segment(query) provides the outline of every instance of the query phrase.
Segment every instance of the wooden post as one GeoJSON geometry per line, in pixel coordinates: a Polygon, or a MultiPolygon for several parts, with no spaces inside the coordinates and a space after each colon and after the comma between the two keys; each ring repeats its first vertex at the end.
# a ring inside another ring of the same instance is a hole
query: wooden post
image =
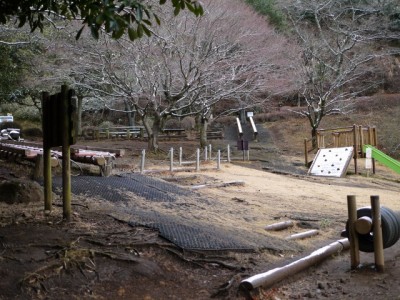
{"type": "MultiPolygon", "coordinates": [[[[355,174],[359,173],[358,172],[358,167],[357,163],[358,157],[358,152],[359,148],[357,140],[357,127],[354,123],[353,128],[353,154],[354,160],[355,174]]],[[[362,145],[361,146],[362,148],[362,145]]]]}
{"type": "Polygon", "coordinates": [[[347,197],[348,211],[348,225],[349,237],[348,237],[350,244],[350,246],[351,268],[354,269],[358,267],[360,263],[359,247],[359,243],[358,238],[355,227],[355,223],[357,220],[356,197],[353,195],[348,195],[347,197]]]}
{"type": "Polygon", "coordinates": [[[210,143],[209,145],[208,148],[209,146],[208,159],[211,160],[212,158],[212,146],[210,143]]]}
{"type": "Polygon", "coordinates": [[[183,152],[182,147],[179,147],[179,164],[181,167],[182,163],[182,158],[183,152]]]}
{"type": "Polygon", "coordinates": [[[333,137],[334,146],[335,148],[339,147],[339,133],[335,132],[332,133],[333,137]]]}
{"type": "Polygon", "coordinates": [[[307,139],[304,139],[304,147],[305,161],[305,165],[307,168],[308,164],[308,152],[307,139]]]}
{"type": "Polygon", "coordinates": [[[60,97],[58,100],[62,106],[62,136],[62,170],[63,192],[63,218],[70,221],[71,215],[71,178],[70,155],[70,141],[69,137],[70,133],[68,114],[68,86],[62,84],[60,97]]]}
{"type": "Polygon", "coordinates": [[[384,272],[384,257],[383,244],[382,229],[381,220],[380,203],[379,196],[370,196],[371,204],[371,210],[373,226],[373,238],[374,250],[375,266],[378,272],[384,272]]]}
{"type": "Polygon", "coordinates": [[[204,151],[204,160],[207,161],[208,159],[208,148],[209,147],[205,146],[204,151]]]}
{"type": "MultiPolygon", "coordinates": [[[[43,140],[43,167],[44,189],[44,207],[45,211],[52,211],[52,185],[51,162],[51,148],[48,142],[49,138],[49,135],[44,135],[43,140]]],[[[48,109],[48,105],[45,105],[45,103],[51,101],[50,96],[48,92],[43,92],[42,97],[42,104],[43,112],[42,110],[43,115],[42,119],[49,116],[48,115],[50,112],[43,110],[48,109]],[[47,114],[47,116],[44,115],[47,114]]],[[[49,126],[42,120],[43,128],[43,133],[49,134],[47,128],[45,130],[44,126],[49,126]]]]}
{"type": "MultiPolygon", "coordinates": [[[[363,128],[360,124],[360,126],[358,126],[358,144],[361,149],[361,153],[362,153],[362,149],[364,144],[364,137],[363,128]]],[[[363,157],[362,155],[361,157],[363,157]]]]}
{"type": "Polygon", "coordinates": [[[141,163],[140,172],[142,173],[144,172],[145,160],[145,149],[142,150],[141,159],[141,163]]]}
{"type": "Polygon", "coordinates": [[[173,170],[173,161],[174,149],[172,148],[170,148],[170,172],[174,171],[173,170]]]}
{"type": "MultiPolygon", "coordinates": [[[[373,132],[373,144],[370,144],[376,147],[378,146],[377,135],[376,128],[374,127],[372,128],[373,132]]],[[[377,173],[376,172],[376,167],[375,160],[376,159],[372,158],[372,164],[373,174],[377,173]]]]}
{"type": "Polygon", "coordinates": [[[220,166],[221,156],[221,152],[222,151],[218,150],[217,155],[217,169],[220,170],[220,166]]]}
{"type": "Polygon", "coordinates": [[[43,154],[37,154],[36,158],[35,159],[35,164],[33,172],[32,177],[34,180],[38,180],[43,178],[43,173],[44,165],[43,158],[43,154]]]}
{"type": "Polygon", "coordinates": [[[196,171],[199,171],[200,169],[200,149],[197,149],[196,152],[196,171]]]}

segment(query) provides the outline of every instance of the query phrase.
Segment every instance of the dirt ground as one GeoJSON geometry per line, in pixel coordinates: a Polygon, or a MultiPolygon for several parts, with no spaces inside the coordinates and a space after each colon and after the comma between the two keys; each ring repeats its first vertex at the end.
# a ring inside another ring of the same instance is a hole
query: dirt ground
{"type": "MultiPolygon", "coordinates": [[[[243,299],[399,299],[400,243],[385,250],[385,270],[382,274],[375,270],[373,253],[361,253],[361,267],[351,271],[349,251],[344,251],[296,274],[290,274],[282,281],[250,291],[241,288],[241,281],[251,276],[281,267],[339,239],[347,219],[346,195],[357,195],[357,207],[368,206],[371,195],[379,195],[383,206],[400,211],[399,193],[400,184],[398,175],[378,165],[377,175],[354,175],[350,164],[348,175],[343,178],[322,178],[268,168],[259,162],[236,160],[232,163],[222,162],[219,170],[215,161],[202,164],[200,172],[188,167],[177,168],[173,173],[168,170],[168,159],[158,160],[150,157],[145,169],[158,171],[145,173],[196,191],[216,203],[212,212],[190,198],[180,205],[179,212],[189,218],[194,217],[218,226],[234,229],[240,234],[255,232],[265,235],[265,239],[277,239],[282,241],[282,249],[257,249],[253,251],[189,251],[181,249],[160,237],[156,231],[141,227],[132,227],[112,216],[117,210],[116,204],[89,197],[73,196],[73,216],[70,222],[62,221],[62,201],[56,197],[52,212],[43,212],[43,203],[37,201],[25,204],[0,204],[0,299],[243,299]],[[293,227],[278,232],[264,231],[266,225],[289,220],[295,222],[293,227]],[[316,228],[319,234],[309,238],[287,242],[287,236],[316,228]]],[[[127,149],[125,159],[116,159],[115,172],[137,172],[140,166],[139,155],[142,144],[125,141],[113,141],[113,147],[127,149]]],[[[1,160],[0,181],[16,178],[29,178],[30,167],[1,160]]],[[[301,168],[301,158],[294,156],[281,156],[281,160],[301,168]]],[[[192,143],[184,144],[189,159],[195,147],[192,143]]],[[[163,143],[165,154],[174,143],[163,143]]],[[[105,144],[90,142],[98,147],[105,144]]],[[[148,209],[163,209],[155,206],[148,209]]]]}

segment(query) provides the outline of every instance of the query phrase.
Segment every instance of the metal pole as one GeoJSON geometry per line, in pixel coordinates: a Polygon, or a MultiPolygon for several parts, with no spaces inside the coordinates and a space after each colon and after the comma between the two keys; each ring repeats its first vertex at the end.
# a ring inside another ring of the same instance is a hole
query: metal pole
{"type": "Polygon", "coordinates": [[[182,156],[183,154],[182,147],[179,147],[179,164],[181,167],[182,163],[182,156]]]}
{"type": "Polygon", "coordinates": [[[197,149],[196,152],[196,171],[199,171],[200,169],[200,149],[197,149]]]}
{"type": "Polygon", "coordinates": [[[212,158],[212,146],[213,145],[209,144],[209,153],[208,157],[209,155],[209,160],[213,159],[212,158]]]}
{"type": "Polygon", "coordinates": [[[172,148],[170,148],[170,170],[172,173],[173,169],[173,157],[174,149],[172,148]]]}
{"type": "Polygon", "coordinates": [[[357,220],[356,197],[353,195],[348,195],[347,197],[348,211],[349,233],[350,251],[351,264],[351,268],[354,269],[358,267],[360,263],[359,247],[359,243],[358,238],[355,227],[355,223],[357,220]]]}
{"type": "Polygon", "coordinates": [[[221,152],[222,151],[218,150],[217,155],[217,168],[219,171],[220,168],[221,156],[221,152]]]}
{"type": "Polygon", "coordinates": [[[229,164],[231,161],[230,145],[228,143],[227,148],[227,158],[229,164]]]}
{"type": "Polygon", "coordinates": [[[373,226],[373,238],[374,250],[375,266],[378,272],[384,272],[384,257],[383,244],[382,229],[381,220],[380,203],[379,196],[375,195],[370,197],[371,203],[371,210],[373,226]]]}
{"type": "Polygon", "coordinates": [[[140,172],[142,173],[144,172],[145,160],[145,149],[143,149],[142,152],[141,159],[141,163],[140,172]]]}
{"type": "Polygon", "coordinates": [[[204,151],[204,160],[207,161],[208,159],[208,148],[209,147],[205,146],[204,151]]]}

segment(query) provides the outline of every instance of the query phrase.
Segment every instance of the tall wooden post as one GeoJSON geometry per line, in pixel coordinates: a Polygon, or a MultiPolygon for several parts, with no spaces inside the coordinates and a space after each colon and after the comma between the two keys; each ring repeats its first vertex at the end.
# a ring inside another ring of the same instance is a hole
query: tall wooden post
{"type": "Polygon", "coordinates": [[[48,92],[43,92],[42,97],[42,124],[43,128],[42,129],[44,137],[43,140],[43,168],[44,190],[44,209],[51,212],[52,206],[52,186],[51,163],[51,147],[48,142],[49,136],[48,131],[49,133],[49,128],[44,127],[49,126],[48,122],[43,121],[45,118],[49,118],[49,114],[52,113],[46,110],[50,107],[49,106],[50,97],[48,92]]]}
{"type": "Polygon", "coordinates": [[[384,259],[383,242],[382,229],[381,220],[380,203],[379,196],[370,196],[371,206],[371,210],[373,226],[373,240],[374,250],[375,266],[378,272],[384,272],[384,259]]]}
{"type": "Polygon", "coordinates": [[[347,197],[348,211],[348,225],[349,237],[348,237],[350,244],[350,246],[351,268],[354,269],[358,267],[360,263],[359,247],[359,243],[355,227],[355,223],[357,220],[356,197],[353,195],[348,195],[347,197]]]}
{"type": "Polygon", "coordinates": [[[62,133],[62,170],[63,192],[63,218],[70,221],[71,213],[71,178],[70,155],[70,134],[69,115],[68,111],[69,107],[68,90],[68,86],[62,84],[61,90],[60,99],[57,100],[61,102],[62,112],[62,133]]]}
{"type": "MultiPolygon", "coordinates": [[[[357,163],[358,157],[359,146],[357,136],[357,127],[354,123],[353,128],[353,143],[354,151],[353,156],[354,154],[354,161],[355,173],[357,176],[358,171],[358,167],[357,163]]],[[[361,146],[362,148],[362,145],[361,146]]]]}

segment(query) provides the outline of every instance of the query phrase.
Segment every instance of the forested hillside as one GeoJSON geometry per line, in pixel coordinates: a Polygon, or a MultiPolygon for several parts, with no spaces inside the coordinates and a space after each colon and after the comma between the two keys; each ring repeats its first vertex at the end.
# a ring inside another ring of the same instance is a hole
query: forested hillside
{"type": "Polygon", "coordinates": [[[134,19],[135,28],[131,23],[114,23],[99,16],[92,30],[82,26],[82,21],[66,20],[54,14],[50,14],[35,25],[43,30],[31,32],[33,24],[18,27],[23,19],[10,15],[8,21],[0,25],[0,114],[12,113],[22,127],[40,127],[41,94],[44,90],[52,93],[59,90],[62,83],[75,89],[79,102],[80,114],[84,117],[78,127],[142,124],[150,138],[148,148],[157,152],[158,146],[157,136],[166,126],[195,127],[201,132],[201,143],[206,144],[205,131],[216,119],[238,115],[239,111],[251,110],[258,114],[269,113],[280,107],[295,107],[290,115],[304,117],[312,135],[320,127],[325,117],[331,115],[342,116],[352,114],[359,97],[399,93],[400,65],[400,6],[396,0],[376,1],[303,0],[299,1],[223,0],[204,1],[201,10],[187,1],[187,9],[177,11],[173,1],[153,7],[148,19],[134,19]]]}

